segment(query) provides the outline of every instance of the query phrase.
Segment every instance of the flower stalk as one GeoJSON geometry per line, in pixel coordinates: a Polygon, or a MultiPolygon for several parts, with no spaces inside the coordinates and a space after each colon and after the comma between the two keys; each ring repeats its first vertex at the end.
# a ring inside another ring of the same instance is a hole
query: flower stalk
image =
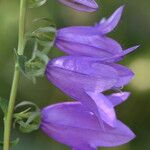
{"type": "MultiPolygon", "coordinates": [[[[3,150],[9,150],[10,148],[10,139],[11,129],[12,119],[15,103],[17,92],[18,85],[19,81],[19,76],[20,72],[19,65],[18,61],[16,59],[14,71],[14,75],[12,85],[10,96],[9,102],[8,109],[5,119],[4,130],[4,143],[3,150]]],[[[25,39],[25,27],[26,5],[26,0],[21,0],[20,3],[20,8],[19,25],[19,30],[18,49],[17,51],[18,55],[23,55],[24,51],[25,39]]]]}

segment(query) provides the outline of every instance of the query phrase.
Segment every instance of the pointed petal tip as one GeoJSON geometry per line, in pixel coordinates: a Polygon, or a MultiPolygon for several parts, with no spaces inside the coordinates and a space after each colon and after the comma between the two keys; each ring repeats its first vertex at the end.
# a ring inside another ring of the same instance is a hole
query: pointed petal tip
{"type": "Polygon", "coordinates": [[[123,5],[119,7],[118,10],[120,10],[122,13],[123,9],[124,11],[125,5],[123,5]]]}
{"type": "Polygon", "coordinates": [[[107,97],[100,93],[96,93],[88,91],[85,92],[92,98],[92,99],[95,104],[97,111],[95,111],[95,114],[97,117],[101,126],[103,126],[102,123],[102,121],[109,125],[110,126],[114,128],[117,126],[117,122],[116,115],[114,108],[112,104],[107,97]]]}
{"type": "Polygon", "coordinates": [[[70,7],[76,10],[86,12],[92,12],[96,11],[99,7],[97,3],[96,4],[95,0],[88,1],[88,0],[83,1],[79,0],[72,1],[64,0],[58,0],[65,5],[70,7]]]}
{"type": "Polygon", "coordinates": [[[141,46],[139,45],[135,45],[137,46],[134,46],[123,51],[124,55],[126,55],[132,52],[141,46]]]}
{"type": "Polygon", "coordinates": [[[124,5],[123,5],[121,6],[115,10],[109,18],[105,20],[101,20],[97,26],[96,26],[101,34],[106,34],[110,32],[115,29],[118,24],[120,20],[124,9],[124,5]]]}
{"type": "Polygon", "coordinates": [[[130,137],[129,140],[128,142],[127,140],[127,143],[134,139],[135,137],[136,139],[136,136],[134,132],[130,129],[130,132],[128,136],[130,137]]]}
{"type": "Polygon", "coordinates": [[[117,92],[119,93],[114,93],[107,96],[109,100],[110,100],[114,107],[122,103],[126,100],[127,100],[130,95],[130,92],[117,92]]]}
{"type": "Polygon", "coordinates": [[[128,97],[132,94],[129,92],[123,92],[122,99],[124,100],[128,99],[128,97]]]}

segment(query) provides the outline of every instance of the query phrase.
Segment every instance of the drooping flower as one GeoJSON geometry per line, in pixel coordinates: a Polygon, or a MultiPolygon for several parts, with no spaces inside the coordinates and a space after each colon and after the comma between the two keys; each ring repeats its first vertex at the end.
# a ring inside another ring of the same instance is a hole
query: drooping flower
{"type": "Polygon", "coordinates": [[[94,57],[102,59],[102,58],[107,60],[108,61],[118,61],[122,59],[122,57],[136,49],[138,46],[133,47],[126,50],[123,50],[120,44],[114,40],[104,35],[112,31],[117,25],[121,17],[123,10],[123,6],[121,6],[107,19],[102,19],[99,23],[92,27],[93,26],[75,26],[63,28],[58,30],[57,32],[55,44],[59,49],[70,55],[74,55],[94,57]]]}
{"type": "Polygon", "coordinates": [[[57,82],[62,86],[70,86],[67,88],[71,88],[75,87],[79,89],[81,88],[87,91],[102,92],[112,88],[119,88],[129,83],[129,82],[133,77],[133,72],[129,69],[128,68],[118,64],[105,62],[101,61],[101,60],[90,57],[80,56],[62,56],[57,58],[56,58],[49,61],[46,68],[46,75],[49,80],[57,84],[57,82]]]}
{"type": "Polygon", "coordinates": [[[96,11],[98,8],[98,4],[94,1],[96,0],[58,0],[65,5],[66,5],[79,11],[90,12],[96,11]]]}
{"type": "Polygon", "coordinates": [[[50,61],[49,62],[46,69],[46,75],[48,79],[49,80],[56,86],[62,90],[65,93],[70,96],[74,99],[81,102],[85,107],[86,108],[92,112],[99,118],[111,126],[115,126],[116,122],[116,117],[114,109],[114,105],[110,102],[108,98],[101,93],[99,93],[110,89],[117,88],[121,87],[128,83],[132,78],[133,77],[133,73],[127,68],[123,66],[116,64],[108,63],[104,63],[94,58],[80,56],[82,57],[76,56],[63,56],[50,61]]]}
{"type": "Polygon", "coordinates": [[[74,150],[96,150],[98,146],[99,147],[112,147],[121,145],[126,143],[132,140],[135,136],[134,134],[128,127],[118,120],[117,120],[115,129],[113,128],[104,123],[102,128],[101,126],[100,126],[96,116],[91,112],[84,109],[83,105],[81,103],[77,102],[64,102],[66,103],[61,103],[49,106],[43,109],[41,112],[42,119],[41,124],[41,129],[50,137],[56,140],[57,141],[67,145],[70,147],[74,150]]]}

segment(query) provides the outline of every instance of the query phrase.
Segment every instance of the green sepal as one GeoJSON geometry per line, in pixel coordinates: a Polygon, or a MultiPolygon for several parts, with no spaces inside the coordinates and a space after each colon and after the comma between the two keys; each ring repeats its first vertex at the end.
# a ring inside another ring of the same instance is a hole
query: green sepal
{"type": "Polygon", "coordinates": [[[43,5],[48,1],[46,0],[28,0],[28,7],[30,8],[34,8],[39,7],[43,5]]]}
{"type": "Polygon", "coordinates": [[[25,106],[29,106],[33,107],[36,111],[39,111],[40,110],[38,106],[34,103],[29,101],[24,101],[20,103],[15,106],[15,110],[16,110],[25,106]]]}
{"type": "Polygon", "coordinates": [[[42,24],[41,26],[34,31],[30,33],[26,34],[27,41],[28,40],[33,39],[38,42],[37,43],[38,45],[37,44],[38,49],[46,54],[48,54],[48,53],[52,47],[53,47],[56,36],[56,31],[57,33],[56,26],[55,22],[51,19],[43,17],[44,18],[38,18],[33,20],[33,22],[37,23],[41,22],[42,24]]]}
{"type": "Polygon", "coordinates": [[[29,78],[42,76],[44,75],[46,66],[49,60],[48,56],[44,54],[44,53],[37,50],[34,55],[34,57],[30,59],[30,60],[25,63],[26,73],[26,74],[29,78]]]}
{"type": "Polygon", "coordinates": [[[27,101],[26,101],[19,103],[15,108],[15,112],[13,116],[14,120],[13,127],[19,127],[19,130],[24,133],[29,133],[33,131],[38,130],[40,125],[41,120],[40,111],[39,107],[35,104],[31,102],[27,101]]]}
{"type": "Polygon", "coordinates": [[[48,26],[50,27],[46,27],[40,28],[36,30],[32,33],[32,36],[36,38],[41,41],[53,41],[55,36],[56,30],[54,27],[48,26]]]}
{"type": "Polygon", "coordinates": [[[28,79],[32,79],[37,77],[41,77],[43,76],[45,72],[45,68],[49,60],[48,56],[44,53],[38,50],[35,50],[32,55],[32,58],[28,60],[27,61],[27,57],[23,55],[19,55],[16,53],[19,66],[19,67],[21,71],[28,79]]]}

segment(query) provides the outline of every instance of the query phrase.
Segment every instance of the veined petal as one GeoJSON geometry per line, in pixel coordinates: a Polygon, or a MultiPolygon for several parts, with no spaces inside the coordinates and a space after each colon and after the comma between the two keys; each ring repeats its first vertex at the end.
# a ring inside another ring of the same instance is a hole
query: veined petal
{"type": "Polygon", "coordinates": [[[63,38],[67,37],[69,38],[67,39],[72,38],[73,35],[88,36],[96,35],[98,34],[96,29],[92,26],[72,26],[68,27],[62,28],[57,31],[57,38],[63,39],[63,38]]]}
{"type": "Polygon", "coordinates": [[[118,93],[114,93],[112,94],[107,96],[107,97],[110,101],[114,107],[120,104],[126,100],[130,95],[130,92],[120,92],[118,93]]]}
{"type": "Polygon", "coordinates": [[[99,58],[99,60],[103,59],[107,59],[110,60],[108,59],[115,56],[113,55],[117,55],[121,53],[122,53],[122,49],[119,43],[116,41],[110,38],[104,36],[96,35],[88,35],[79,33],[70,32],[72,31],[66,32],[66,30],[59,30],[57,34],[57,37],[55,43],[56,47],[68,54],[72,55],[83,56],[88,56],[90,57],[99,58]]]}
{"type": "Polygon", "coordinates": [[[85,110],[81,103],[75,102],[69,102],[67,103],[62,103],[49,106],[45,108],[41,111],[42,120],[41,123],[41,127],[42,129],[48,136],[53,138],[59,142],[63,143],[75,149],[76,150],[93,150],[97,148],[98,147],[108,147],[121,145],[126,143],[133,139],[135,136],[134,134],[129,128],[119,121],[116,122],[116,128],[113,128],[104,123],[104,128],[105,130],[100,126],[98,121],[95,115],[89,111],[85,110]]]}
{"type": "MultiPolygon", "coordinates": [[[[87,92],[86,92],[91,98],[94,101],[95,105],[95,109],[94,107],[92,111],[92,108],[91,111],[95,113],[101,124],[101,121],[99,120],[103,120],[106,123],[113,127],[117,126],[116,125],[116,116],[114,108],[114,105],[113,107],[111,100],[110,102],[108,98],[101,93],[87,92]],[[97,111],[97,112],[95,111],[96,109],[97,111]]],[[[89,104],[89,111],[91,107],[89,104]]]]}
{"type": "Polygon", "coordinates": [[[110,66],[114,67],[114,70],[115,68],[118,73],[119,79],[117,83],[115,84],[114,88],[119,88],[124,86],[129,83],[132,79],[134,75],[134,73],[128,68],[124,66],[117,64],[115,64],[111,63],[110,66]]]}
{"type": "Polygon", "coordinates": [[[104,19],[98,24],[95,26],[97,28],[101,34],[106,34],[112,31],[117,25],[120,20],[120,18],[121,18],[124,6],[122,6],[118,8],[109,18],[104,20],[104,19]]]}
{"type": "Polygon", "coordinates": [[[66,5],[79,11],[90,12],[96,11],[98,8],[98,4],[94,1],[96,0],[59,0],[60,2],[66,5]]]}
{"type": "Polygon", "coordinates": [[[74,91],[86,90],[87,91],[94,91],[101,92],[110,88],[113,87],[118,80],[118,76],[116,70],[112,67],[103,63],[95,61],[97,60],[89,57],[65,56],[64,57],[60,57],[53,60],[48,63],[46,71],[47,78],[58,87],[65,92],[70,93],[74,88],[74,91]]]}
{"type": "Polygon", "coordinates": [[[49,62],[46,71],[47,78],[56,86],[62,90],[65,93],[70,96],[74,99],[81,102],[85,107],[86,108],[95,114],[96,114],[97,118],[100,118],[111,126],[115,126],[115,114],[113,106],[111,104],[107,98],[98,92],[100,92],[113,88],[118,81],[118,78],[116,70],[109,66],[108,69],[106,64],[98,62],[94,59],[89,57],[64,56],[64,57],[57,58],[49,62]],[[103,107],[107,107],[106,112],[103,107]],[[110,111],[108,110],[110,107],[110,111]],[[104,105],[99,105],[102,104],[104,105]]]}

